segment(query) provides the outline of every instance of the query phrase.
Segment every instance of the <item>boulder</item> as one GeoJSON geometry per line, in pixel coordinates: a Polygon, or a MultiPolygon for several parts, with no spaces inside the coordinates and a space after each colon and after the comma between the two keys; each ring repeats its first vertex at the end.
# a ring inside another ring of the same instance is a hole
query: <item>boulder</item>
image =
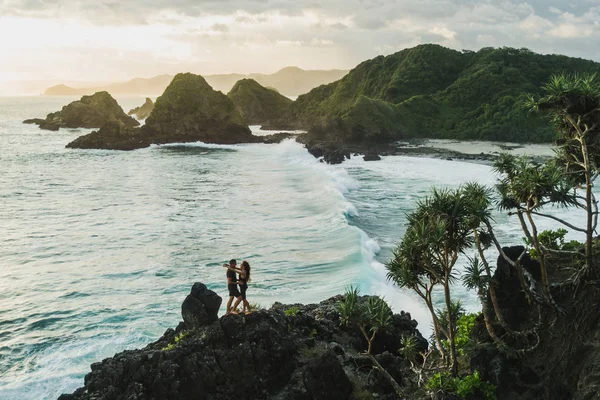
{"type": "Polygon", "coordinates": [[[146,98],[144,104],[138,107],[136,107],[132,109],[128,112],[128,115],[135,115],[135,117],[139,120],[143,120],[147,118],[151,113],[154,107],[154,104],[150,98],[146,98]]]}
{"type": "Polygon", "coordinates": [[[204,284],[198,282],[193,285],[190,293],[183,302],[181,311],[183,320],[188,327],[193,328],[205,326],[219,319],[217,315],[222,302],[222,298],[213,291],[208,289],[204,284]]]}
{"type": "Polygon", "coordinates": [[[381,158],[377,153],[373,152],[368,152],[370,153],[366,153],[363,157],[364,161],[377,161],[381,160],[381,158]]]}
{"type": "Polygon", "coordinates": [[[40,129],[53,130],[58,130],[58,128],[100,128],[109,122],[116,122],[125,127],[133,127],[139,125],[139,122],[125,114],[114,98],[108,92],[102,91],[89,96],[83,96],[80,100],[72,102],[63,107],[61,111],[48,114],[44,120],[38,118],[25,120],[24,123],[33,123],[39,125],[40,129]]]}

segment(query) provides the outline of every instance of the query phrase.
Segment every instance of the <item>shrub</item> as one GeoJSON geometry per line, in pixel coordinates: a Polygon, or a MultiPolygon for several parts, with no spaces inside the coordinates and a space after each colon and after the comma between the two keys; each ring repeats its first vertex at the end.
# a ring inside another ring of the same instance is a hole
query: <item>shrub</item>
{"type": "Polygon", "coordinates": [[[295,316],[299,311],[298,307],[294,306],[291,307],[285,310],[285,315],[289,317],[290,316],[295,316]]]}
{"type": "Polygon", "coordinates": [[[477,396],[476,398],[484,400],[496,400],[495,390],[495,386],[488,382],[481,380],[479,373],[476,370],[474,373],[461,377],[453,378],[450,373],[446,372],[437,373],[430,377],[425,386],[430,391],[434,393],[442,392],[447,393],[452,393],[463,399],[473,396],[477,396]]]}
{"type": "Polygon", "coordinates": [[[174,342],[169,344],[161,350],[166,351],[171,350],[179,346],[180,343],[182,339],[183,339],[189,335],[189,332],[185,331],[181,332],[175,336],[174,341],[174,342]]]}

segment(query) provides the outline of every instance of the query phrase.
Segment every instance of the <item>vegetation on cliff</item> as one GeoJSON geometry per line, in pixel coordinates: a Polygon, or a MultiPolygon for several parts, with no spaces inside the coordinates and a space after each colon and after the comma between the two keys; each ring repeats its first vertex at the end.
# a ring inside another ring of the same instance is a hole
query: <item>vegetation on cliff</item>
{"type": "Polygon", "coordinates": [[[263,87],[259,83],[252,79],[242,79],[236,83],[227,95],[234,104],[236,108],[248,124],[254,125],[257,124],[264,124],[278,119],[282,117],[292,103],[292,100],[280,94],[275,90],[263,87]]]}
{"type": "Polygon", "coordinates": [[[335,141],[339,144],[362,142],[384,142],[394,139],[417,138],[443,138],[524,142],[550,142],[557,136],[546,122],[530,115],[524,106],[527,100],[525,93],[540,94],[540,86],[553,75],[565,72],[600,73],[600,63],[557,55],[540,55],[525,49],[503,48],[484,48],[477,52],[451,50],[438,45],[420,45],[385,57],[380,56],[362,63],[340,80],[314,89],[296,100],[288,112],[278,123],[279,127],[311,129],[304,141],[335,141]]]}
{"type": "MultiPolygon", "coordinates": [[[[433,190],[432,194],[418,203],[416,210],[408,215],[408,228],[387,266],[388,278],[399,286],[412,289],[424,300],[432,315],[434,347],[422,355],[423,362],[417,370],[429,377],[428,390],[460,394],[465,379],[474,384],[481,376],[495,383],[504,398],[544,398],[553,399],[586,398],[592,392],[581,384],[600,376],[600,370],[593,366],[600,355],[600,346],[590,346],[591,353],[583,362],[589,367],[572,369],[569,364],[580,362],[578,353],[586,347],[583,343],[555,343],[570,336],[596,335],[600,320],[583,303],[600,299],[598,273],[597,239],[593,237],[598,222],[598,203],[592,189],[599,170],[600,150],[597,144],[600,109],[600,85],[594,75],[584,76],[556,76],[543,87],[543,97],[530,96],[528,104],[535,110],[542,110],[552,116],[558,139],[556,157],[542,164],[504,155],[493,166],[500,175],[495,196],[490,189],[475,183],[468,183],[454,190],[433,190]],[[475,346],[470,352],[457,352],[460,314],[452,299],[452,282],[458,278],[453,268],[462,255],[466,257],[462,282],[467,288],[476,290],[482,305],[482,315],[476,319],[479,326],[471,336],[488,344],[475,346]],[[493,198],[497,196],[499,208],[517,216],[527,244],[532,247],[505,248],[500,243],[492,220],[493,198]],[[564,242],[565,230],[539,232],[538,218],[548,218],[574,231],[585,234],[585,243],[564,242]],[[580,227],[544,210],[550,207],[572,207],[584,212],[586,224],[580,227]],[[434,310],[431,294],[436,286],[443,287],[446,310],[434,310]],[[495,273],[485,251],[493,245],[500,254],[495,273]],[[528,376],[509,381],[503,374],[508,367],[528,376]],[[573,323],[573,314],[590,320],[583,324],[576,323],[568,333],[566,326],[573,323]],[[560,365],[560,368],[547,369],[545,365],[560,365]],[[517,357],[521,362],[508,364],[517,357]],[[557,351],[556,345],[568,347],[557,351]],[[470,367],[463,366],[470,358],[470,367]]],[[[489,397],[491,385],[478,383],[479,395],[489,397]]]]}

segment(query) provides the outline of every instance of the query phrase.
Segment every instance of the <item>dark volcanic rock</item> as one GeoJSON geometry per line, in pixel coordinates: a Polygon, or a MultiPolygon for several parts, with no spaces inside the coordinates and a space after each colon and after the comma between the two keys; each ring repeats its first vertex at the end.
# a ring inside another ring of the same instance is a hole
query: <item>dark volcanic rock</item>
{"type": "Polygon", "coordinates": [[[279,132],[281,133],[277,133],[265,136],[263,136],[262,135],[263,143],[268,144],[280,143],[281,141],[292,138],[298,135],[291,133],[279,132]]]}
{"type": "Polygon", "coordinates": [[[176,75],[163,94],[157,100],[151,113],[143,127],[131,130],[121,130],[117,132],[113,128],[98,131],[80,138],[71,143],[66,147],[79,148],[99,148],[124,150],[146,147],[153,143],[158,144],[201,141],[207,143],[226,144],[249,143],[262,142],[260,138],[252,135],[250,130],[227,96],[212,89],[201,76],[188,73],[176,75]],[[95,147],[99,145],[105,147],[95,147]]]}
{"type": "Polygon", "coordinates": [[[32,119],[27,119],[22,122],[25,124],[34,124],[39,125],[45,122],[45,120],[44,119],[34,118],[32,119]]]}
{"type": "Polygon", "coordinates": [[[139,125],[139,122],[125,114],[114,98],[107,92],[98,92],[90,96],[83,96],[79,101],[75,101],[63,107],[61,111],[48,114],[45,120],[35,119],[25,120],[24,123],[34,123],[39,125],[41,129],[56,130],[61,127],[64,128],[100,128],[109,122],[116,122],[122,126],[130,128],[139,125]]]}
{"type": "Polygon", "coordinates": [[[214,291],[208,289],[204,284],[198,282],[193,285],[191,292],[186,298],[182,304],[182,318],[188,328],[202,327],[218,320],[218,316],[217,316],[222,300],[214,291]]]}
{"type": "Polygon", "coordinates": [[[381,160],[381,158],[377,153],[373,152],[368,152],[370,153],[366,153],[363,157],[364,161],[376,161],[381,160]]]}
{"type": "Polygon", "coordinates": [[[236,83],[227,95],[232,101],[238,111],[248,124],[267,124],[282,117],[289,107],[294,101],[280,94],[275,90],[263,87],[259,83],[252,79],[242,79],[236,83]]]}
{"type": "MultiPolygon", "coordinates": [[[[539,313],[522,292],[517,272],[503,259],[499,257],[493,280],[497,282],[497,292],[502,314],[512,329],[521,331],[531,329],[539,321],[540,325],[537,331],[539,342],[533,351],[529,351],[516,357],[509,357],[491,344],[485,327],[475,325],[473,334],[476,340],[484,343],[477,346],[470,354],[471,369],[480,371],[482,379],[488,380],[497,386],[497,398],[501,400],[535,400],[539,399],[554,400],[582,400],[595,399],[600,391],[600,312],[600,290],[595,284],[583,283],[579,286],[569,285],[552,288],[552,295],[562,313],[549,306],[542,306],[539,313]]],[[[538,262],[525,255],[522,266],[539,280],[540,271],[538,262]]],[[[522,245],[503,249],[511,259],[516,259],[523,250],[522,245]]],[[[534,336],[530,335],[531,344],[538,342],[534,336]]],[[[510,336],[502,336],[508,341],[510,336]]],[[[483,321],[476,321],[482,326],[483,321]]]]}
{"type": "Polygon", "coordinates": [[[81,136],[66,145],[67,148],[94,149],[123,150],[132,150],[140,148],[147,147],[152,143],[150,138],[139,128],[128,128],[114,121],[106,124],[99,130],[86,135],[81,136]]]}
{"type": "MultiPolygon", "coordinates": [[[[140,350],[125,351],[91,366],[91,372],[85,377],[84,386],[71,394],[61,396],[62,400],[118,400],[123,399],[190,400],[195,399],[218,400],[252,400],[256,399],[275,400],[293,399],[300,400],[358,399],[368,393],[369,397],[385,400],[396,399],[393,389],[372,367],[371,361],[361,353],[364,349],[358,328],[341,326],[336,304],[341,297],[334,297],[319,304],[293,305],[294,312],[284,312],[293,307],[276,303],[270,310],[259,310],[248,316],[232,315],[213,320],[221,299],[200,283],[196,283],[181,309],[186,320],[188,311],[201,316],[202,323],[184,323],[175,331],[171,328],[157,341],[140,350]],[[204,318],[204,311],[214,322],[204,318]]],[[[409,393],[416,388],[416,378],[410,369],[410,364],[396,353],[388,352],[379,359],[392,375],[401,378],[401,384],[409,393]]],[[[394,315],[394,322],[387,335],[397,338],[411,334],[424,341],[408,314],[394,315]]],[[[387,348],[398,348],[397,343],[383,345],[387,348]]]]}
{"type": "Polygon", "coordinates": [[[150,98],[146,98],[144,103],[142,106],[136,107],[128,112],[128,115],[135,115],[136,118],[142,120],[147,118],[151,113],[154,107],[154,104],[150,98]]]}

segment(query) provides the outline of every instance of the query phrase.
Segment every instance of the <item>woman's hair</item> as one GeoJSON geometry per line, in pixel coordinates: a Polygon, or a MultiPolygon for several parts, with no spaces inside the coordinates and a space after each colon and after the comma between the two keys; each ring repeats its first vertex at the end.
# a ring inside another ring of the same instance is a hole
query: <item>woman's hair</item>
{"type": "Polygon", "coordinates": [[[241,264],[245,272],[246,278],[245,276],[247,282],[250,282],[250,265],[247,261],[243,261],[242,264],[241,264]]]}

